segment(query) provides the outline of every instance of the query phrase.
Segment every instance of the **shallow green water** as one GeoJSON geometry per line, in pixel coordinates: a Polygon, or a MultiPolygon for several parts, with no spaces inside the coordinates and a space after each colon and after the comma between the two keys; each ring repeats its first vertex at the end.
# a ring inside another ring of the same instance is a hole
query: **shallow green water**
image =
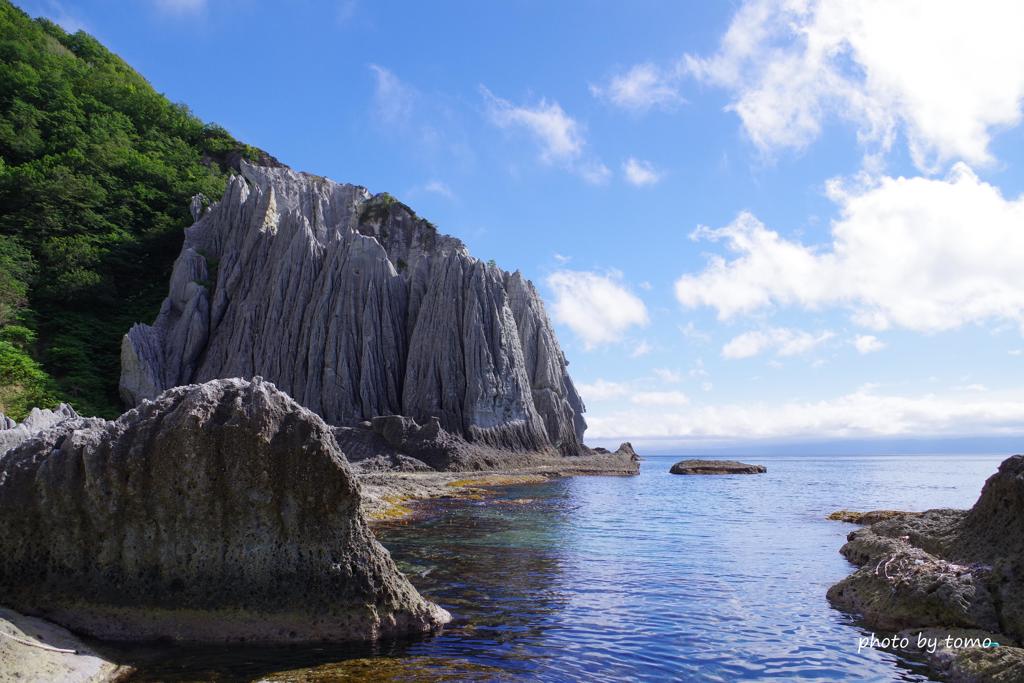
{"type": "Polygon", "coordinates": [[[826,457],[753,458],[769,466],[767,475],[682,478],[666,473],[674,457],[645,458],[639,477],[574,477],[537,485],[509,487],[488,501],[442,501],[429,503],[418,520],[378,528],[378,536],[421,592],[453,613],[455,621],[439,635],[421,640],[356,647],[251,649],[148,647],[132,649],[126,656],[143,667],[135,680],[253,680],[282,671],[281,680],[710,680],[804,680],[927,681],[913,665],[888,652],[857,651],[857,638],[865,633],[846,616],[829,608],[824,591],[852,569],[837,552],[852,526],[823,519],[835,509],[969,507],[1002,457],[991,456],[826,457]]]}

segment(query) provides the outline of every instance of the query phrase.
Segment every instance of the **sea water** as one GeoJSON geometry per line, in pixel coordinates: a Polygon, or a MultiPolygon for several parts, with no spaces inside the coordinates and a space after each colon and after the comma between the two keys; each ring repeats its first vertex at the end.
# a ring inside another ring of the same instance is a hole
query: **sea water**
{"type": "Polygon", "coordinates": [[[131,651],[141,668],[135,680],[423,680],[688,681],[789,680],[926,681],[922,669],[896,652],[857,646],[870,632],[826,602],[826,589],[855,569],[837,552],[854,526],[824,519],[833,510],[960,508],[972,506],[984,482],[1005,456],[775,456],[744,459],[768,466],[762,475],[680,476],[667,473],[675,456],[645,457],[636,477],[575,477],[501,489],[485,500],[428,501],[414,521],[376,527],[377,535],[420,592],[452,612],[454,621],[437,636],[374,646],[198,649],[150,646],[131,651]]]}

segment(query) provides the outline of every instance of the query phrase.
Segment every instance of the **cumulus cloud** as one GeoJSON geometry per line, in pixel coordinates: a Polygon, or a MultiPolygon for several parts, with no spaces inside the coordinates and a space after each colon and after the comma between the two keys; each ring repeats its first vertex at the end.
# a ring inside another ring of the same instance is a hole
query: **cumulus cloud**
{"type": "Polygon", "coordinates": [[[999,394],[968,391],[946,395],[889,395],[877,393],[877,387],[866,386],[854,392],[826,400],[735,403],[697,406],[682,410],[658,410],[630,408],[608,412],[592,411],[588,416],[588,438],[676,438],[681,441],[709,439],[802,438],[846,438],[990,435],[1024,433],[1024,393],[999,394]]]}
{"type": "Polygon", "coordinates": [[[845,119],[856,125],[860,141],[886,152],[900,133],[906,138],[914,161],[921,169],[933,169],[940,161],[960,159],[975,164],[990,162],[989,142],[994,131],[1019,124],[1024,93],[1024,46],[1019,29],[1024,23],[1024,4],[1010,1],[984,0],[974,3],[923,0],[850,2],[846,0],[747,0],[736,13],[715,54],[705,57],[686,55],[682,68],[703,81],[730,89],[734,98],[728,108],[736,113],[753,142],[763,150],[802,147],[816,139],[829,118],[845,119]]]}
{"type": "Polygon", "coordinates": [[[832,243],[826,250],[786,239],[746,212],[722,229],[699,228],[691,237],[725,242],[733,257],[712,256],[703,272],[681,276],[675,286],[677,299],[686,307],[713,306],[722,320],[777,306],[795,306],[813,310],[839,306],[850,310],[856,323],[878,331],[894,326],[925,332],[948,330],[973,322],[996,321],[1024,325],[1024,280],[1020,276],[1020,254],[1024,254],[1024,197],[1007,201],[997,188],[981,180],[961,162],[946,179],[884,177],[872,185],[851,190],[834,183],[829,192],[840,208],[840,217],[832,224],[832,243]]]}
{"type": "Polygon", "coordinates": [[[632,327],[647,325],[649,318],[645,303],[626,288],[617,274],[604,275],[585,271],[560,270],[551,274],[546,281],[554,294],[553,315],[555,320],[569,327],[583,342],[587,349],[622,340],[623,333],[632,327]]]}
{"type": "Polygon", "coordinates": [[[854,338],[853,343],[857,351],[861,354],[867,354],[879,351],[885,348],[886,344],[874,335],[858,335],[854,338]]]}
{"type": "Polygon", "coordinates": [[[678,89],[678,74],[676,69],[665,71],[650,63],[637,64],[624,73],[613,76],[605,86],[591,86],[591,93],[596,97],[603,99],[621,108],[638,112],[643,112],[655,107],[668,109],[685,102],[678,89]]]}
{"type": "Polygon", "coordinates": [[[723,346],[721,354],[724,358],[733,359],[749,358],[766,351],[774,351],[777,356],[795,356],[808,352],[835,336],[833,332],[829,331],[813,334],[805,331],[786,328],[773,328],[765,330],[756,330],[743,333],[735,337],[723,346]]]}
{"type": "Polygon", "coordinates": [[[661,179],[662,174],[656,170],[650,162],[639,160],[630,156],[623,164],[623,172],[627,182],[638,187],[646,186],[655,184],[661,179]]]}

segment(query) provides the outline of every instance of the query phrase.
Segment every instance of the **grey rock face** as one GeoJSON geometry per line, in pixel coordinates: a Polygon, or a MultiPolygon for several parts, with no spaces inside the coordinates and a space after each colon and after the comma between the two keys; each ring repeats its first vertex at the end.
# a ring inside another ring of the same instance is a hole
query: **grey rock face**
{"type": "Polygon", "coordinates": [[[174,388],[113,420],[70,418],[36,434],[0,458],[0,592],[6,605],[100,638],[278,642],[365,639],[429,630],[450,619],[445,611],[422,598],[397,569],[386,550],[374,539],[360,511],[360,489],[327,424],[259,377],[251,382],[233,379],[174,388]]]}
{"type": "Polygon", "coordinates": [[[67,419],[80,417],[69,404],[62,403],[54,410],[34,408],[21,424],[17,423],[0,413],[0,458],[6,452],[40,431],[57,424],[67,419]]]}
{"type": "Polygon", "coordinates": [[[584,408],[535,288],[518,273],[509,273],[471,257],[461,242],[444,234],[386,195],[371,197],[365,189],[283,169],[242,164],[242,175],[232,178],[224,195],[190,227],[173,272],[168,296],[154,325],[135,325],[122,341],[121,394],[131,406],[172,386],[218,378],[263,375],[335,426],[350,426],[381,415],[405,415],[424,425],[435,419],[447,433],[499,448],[521,450],[557,449],[569,455],[582,452],[584,408]]]}

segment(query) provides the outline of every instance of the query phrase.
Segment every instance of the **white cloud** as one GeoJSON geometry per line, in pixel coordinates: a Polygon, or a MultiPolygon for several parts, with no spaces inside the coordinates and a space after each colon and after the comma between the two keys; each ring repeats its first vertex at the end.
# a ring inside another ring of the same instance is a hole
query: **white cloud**
{"type": "Polygon", "coordinates": [[[163,11],[182,14],[199,12],[206,7],[206,0],[155,0],[156,6],[163,11]]]}
{"type": "Polygon", "coordinates": [[[854,338],[853,343],[857,351],[861,354],[867,354],[879,351],[885,348],[886,344],[874,335],[858,335],[854,338]]]}
{"type": "Polygon", "coordinates": [[[637,405],[648,406],[681,406],[689,404],[689,399],[687,395],[678,391],[648,391],[646,392],[637,392],[630,397],[630,402],[637,405]]]}
{"type": "Polygon", "coordinates": [[[845,0],[748,0],[736,13],[715,55],[705,58],[686,55],[683,68],[703,81],[729,88],[735,96],[728,109],[735,111],[753,142],[762,149],[799,148],[816,139],[829,118],[849,119],[857,126],[859,139],[877,151],[886,152],[900,132],[907,140],[913,158],[920,168],[928,169],[945,160],[962,159],[978,165],[992,160],[988,149],[992,132],[1016,125],[1021,121],[1021,102],[1024,97],[1024,46],[1019,29],[1024,23],[1024,3],[987,0],[972,3],[923,0],[849,2],[845,0]]]}
{"type": "Polygon", "coordinates": [[[595,382],[576,385],[577,390],[585,402],[605,400],[624,396],[630,393],[629,387],[626,384],[598,379],[595,382]]]}
{"type": "Polygon", "coordinates": [[[888,395],[876,393],[876,387],[866,386],[852,393],[825,400],[805,401],[751,402],[696,406],[686,410],[657,410],[628,408],[611,412],[592,411],[588,416],[588,438],[650,438],[686,440],[718,439],[731,440],[763,438],[823,438],[1024,434],[1024,393],[984,394],[969,391],[942,396],[930,395],[888,395]]]}
{"type": "Polygon", "coordinates": [[[611,170],[597,159],[584,159],[586,141],[582,125],[566,113],[558,103],[543,99],[535,106],[516,106],[507,100],[497,97],[482,84],[479,89],[485,100],[489,118],[497,127],[524,130],[532,136],[539,146],[541,161],[548,164],[557,164],[577,174],[590,184],[603,185],[611,178],[611,170]]]}
{"type": "Polygon", "coordinates": [[[645,340],[641,340],[630,353],[631,358],[636,358],[648,355],[654,348],[645,340]]]}
{"type": "Polygon", "coordinates": [[[542,160],[549,163],[573,161],[580,156],[586,143],[579,123],[567,114],[557,102],[549,102],[543,99],[534,107],[516,106],[504,99],[497,97],[482,85],[481,91],[487,103],[490,119],[498,126],[504,128],[520,128],[529,132],[537,141],[540,146],[542,160]]]}
{"type": "Polygon", "coordinates": [[[677,371],[665,368],[657,368],[652,371],[663,382],[672,384],[681,382],[683,378],[682,374],[677,371]]]}
{"type": "Polygon", "coordinates": [[[639,160],[630,156],[623,164],[623,172],[626,179],[630,184],[639,187],[651,185],[655,184],[661,180],[662,174],[655,169],[650,162],[639,160]]]}
{"type": "Polygon", "coordinates": [[[607,183],[612,174],[610,169],[602,163],[598,162],[588,162],[578,166],[576,170],[583,179],[587,182],[594,185],[602,185],[607,183]]]}
{"type": "Polygon", "coordinates": [[[816,335],[804,331],[785,328],[770,328],[772,329],[749,331],[738,335],[723,346],[721,353],[724,358],[737,359],[753,357],[765,351],[773,350],[777,356],[793,356],[808,352],[835,336],[832,331],[825,331],[816,335]]]}
{"type": "Polygon", "coordinates": [[[1024,349],[1013,349],[1008,351],[1009,355],[1014,356],[1020,356],[1024,355],[1024,349]]]}
{"type": "Polygon", "coordinates": [[[703,273],[683,275],[675,284],[677,299],[686,307],[712,306],[721,320],[777,306],[797,306],[812,310],[833,307],[849,308],[857,324],[881,331],[892,325],[928,332],[952,329],[968,323],[990,321],[1015,323],[1024,329],[1024,280],[1020,276],[1020,255],[1024,253],[1024,197],[1007,201],[995,187],[979,180],[965,164],[957,164],[947,179],[884,177],[873,185],[850,191],[835,183],[830,188],[832,198],[839,204],[841,217],[832,224],[832,243],[827,251],[783,238],[746,212],[722,229],[699,228],[691,237],[725,241],[735,257],[730,260],[714,255],[703,273]]]}
{"type": "Polygon", "coordinates": [[[393,72],[384,67],[374,64],[368,65],[376,78],[374,98],[374,107],[378,116],[383,123],[393,126],[407,125],[410,119],[416,94],[414,90],[401,81],[393,72]]]}
{"type": "Polygon", "coordinates": [[[571,257],[555,252],[552,257],[558,262],[562,264],[568,263],[571,259],[571,257]]]}
{"type": "Polygon", "coordinates": [[[706,392],[710,392],[713,388],[713,384],[709,381],[704,381],[701,385],[702,390],[706,392]]]}
{"type": "Polygon", "coordinates": [[[613,76],[605,86],[591,86],[591,91],[594,96],[604,99],[621,108],[641,112],[657,107],[668,109],[685,102],[678,90],[678,74],[674,71],[665,72],[652,64],[646,63],[634,66],[625,73],[613,76]]]}
{"type": "Polygon", "coordinates": [[[454,199],[454,194],[447,184],[439,180],[433,180],[424,185],[424,190],[427,192],[439,195],[449,199],[454,199]]]}
{"type": "Polygon", "coordinates": [[[620,278],[614,274],[602,275],[593,272],[563,270],[552,273],[547,279],[547,284],[553,290],[555,297],[553,312],[555,320],[569,327],[583,342],[587,349],[604,344],[620,341],[624,332],[632,327],[646,325],[649,319],[645,303],[619,282],[620,278]]]}

